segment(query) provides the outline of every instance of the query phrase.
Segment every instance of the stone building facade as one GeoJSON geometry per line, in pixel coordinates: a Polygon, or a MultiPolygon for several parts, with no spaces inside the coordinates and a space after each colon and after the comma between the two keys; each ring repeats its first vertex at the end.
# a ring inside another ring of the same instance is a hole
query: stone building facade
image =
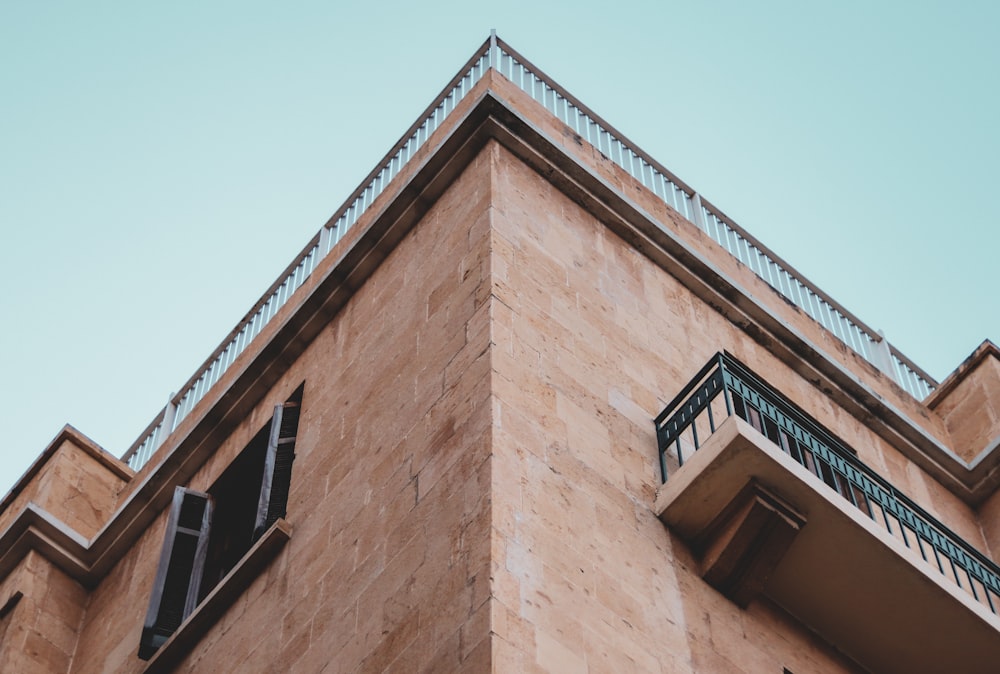
{"type": "MultiPolygon", "coordinates": [[[[1000,349],[987,341],[943,383],[935,382],[877,338],[859,346],[851,334],[789,298],[828,302],[802,282],[792,290],[755,260],[719,245],[719,230],[754,256],[771,253],[504,44],[492,37],[262,301],[252,331],[240,325],[123,460],[109,454],[71,426],[63,429],[3,501],[0,511],[0,671],[7,672],[791,672],[995,671],[1000,655],[1000,588],[993,550],[1000,549],[1000,349]],[[908,375],[927,388],[915,396],[908,375]]],[[[852,330],[866,327],[843,310],[852,330]]]]}

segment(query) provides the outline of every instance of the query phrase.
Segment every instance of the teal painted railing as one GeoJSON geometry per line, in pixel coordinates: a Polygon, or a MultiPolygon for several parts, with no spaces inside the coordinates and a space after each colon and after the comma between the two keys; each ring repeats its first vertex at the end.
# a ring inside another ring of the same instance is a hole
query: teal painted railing
{"type": "Polygon", "coordinates": [[[725,417],[736,416],[747,422],[788,455],[908,547],[917,550],[923,559],[996,614],[1000,608],[1000,568],[857,458],[856,453],[761,378],[729,355],[722,353],[715,356],[655,419],[662,476],[665,483],[671,469],[681,469],[685,460],[703,444],[725,417]]]}

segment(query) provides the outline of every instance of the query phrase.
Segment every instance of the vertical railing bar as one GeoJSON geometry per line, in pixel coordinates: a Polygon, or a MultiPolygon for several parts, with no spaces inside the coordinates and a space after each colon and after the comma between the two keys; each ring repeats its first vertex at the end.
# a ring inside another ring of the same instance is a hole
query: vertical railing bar
{"type": "MultiPolygon", "coordinates": [[[[976,581],[1000,594],[1000,569],[988,568],[974,550],[937,522],[890,485],[884,486],[878,477],[868,477],[852,453],[826,444],[834,441],[824,432],[808,431],[794,417],[803,413],[790,408],[766,387],[758,389],[751,387],[730,372],[727,357],[719,354],[687,388],[691,390],[681,413],[674,414],[674,421],[663,427],[675,445],[679,461],[683,461],[682,433],[689,432],[695,451],[701,444],[698,418],[704,411],[711,434],[717,430],[712,402],[718,393],[723,393],[727,416],[734,413],[734,396],[740,397],[746,413],[738,413],[796,461],[810,470],[829,487],[876,522],[875,509],[882,513],[881,521],[887,532],[895,538],[894,519],[898,525],[903,544],[908,548],[917,547],[923,559],[930,561],[923,541],[931,546],[939,572],[950,577],[960,587],[978,597],[976,581]],[[942,555],[948,560],[952,573],[946,573],[942,555]],[[969,586],[962,585],[962,573],[967,575],[969,586]],[[720,382],[716,389],[715,376],[720,382]],[[692,389],[696,382],[703,382],[692,389]]],[[[839,321],[842,329],[859,342],[862,334],[848,316],[839,321]]],[[[995,603],[987,591],[985,601],[993,611],[995,603]]],[[[671,413],[669,405],[657,419],[662,419],[671,413]]],[[[800,295],[807,298],[808,286],[800,295]]],[[[679,405],[682,397],[670,405],[679,405]]]]}
{"type": "MultiPolygon", "coordinates": [[[[214,383],[218,382],[230,364],[260,332],[316,267],[318,259],[326,255],[400,172],[430,135],[467,94],[490,66],[519,82],[519,86],[554,114],[569,122],[572,117],[577,127],[584,124],[588,141],[655,193],[659,186],[664,201],[707,231],[724,225],[723,232],[715,234],[738,259],[758,272],[775,271],[775,262],[738,229],[731,229],[709,209],[694,208],[691,196],[627,141],[579,106],[556,85],[518,61],[500,46],[494,32],[487,46],[467,63],[425,115],[387,156],[385,162],[342,211],[333,224],[321,230],[315,252],[309,251],[262,310],[254,313],[247,331],[240,327],[231,341],[240,346],[228,349],[229,338],[223,342],[226,348],[215,355],[184,396],[182,414],[187,414],[214,383]],[[706,215],[717,221],[709,224],[706,215]]],[[[809,285],[794,274],[776,265],[779,274],[769,282],[799,306],[807,306],[817,299],[829,315],[831,332],[863,357],[870,358],[873,343],[867,330],[814,293],[809,285]]],[[[905,390],[916,397],[924,397],[935,385],[897,357],[895,364],[899,379],[905,390]]],[[[824,311],[807,311],[814,319],[823,316],[824,311]]]]}

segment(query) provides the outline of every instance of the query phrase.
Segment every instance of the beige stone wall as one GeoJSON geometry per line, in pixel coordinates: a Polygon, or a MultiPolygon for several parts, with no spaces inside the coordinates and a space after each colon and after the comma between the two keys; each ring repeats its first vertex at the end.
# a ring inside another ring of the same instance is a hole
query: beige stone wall
{"type": "MultiPolygon", "coordinates": [[[[658,411],[716,350],[726,348],[769,380],[852,447],[862,459],[981,551],[987,549],[977,513],[865,424],[881,424],[878,419],[855,416],[819,393],[816,387],[776,360],[766,344],[771,338],[766,335],[755,340],[725,320],[720,321],[734,338],[722,339],[713,324],[721,319],[717,312],[678,284],[660,284],[657,279],[664,273],[631,246],[624,247],[627,252],[618,255],[636,278],[632,285],[642,289],[657,288],[656,292],[639,298],[641,309],[632,316],[618,309],[619,325],[599,325],[609,339],[635,346],[619,338],[626,329],[632,341],[658,330],[660,357],[672,363],[688,361],[688,370],[634,364],[643,360],[624,359],[623,367],[644,371],[633,373],[662,399],[645,409],[658,411]],[[715,343],[705,339],[706,334],[716,336],[715,343]],[[650,320],[654,316],[660,317],[659,325],[650,320]]],[[[967,461],[974,457],[996,432],[963,423],[959,415],[949,416],[944,404],[934,411],[915,399],[777,292],[744,265],[592,146],[581,141],[572,130],[501,76],[493,81],[493,88],[561,149],[584,164],[626,200],[658,222],[665,230],[683,239],[695,253],[750,294],[773,315],[836,362],[883,401],[967,461]]],[[[1000,416],[1000,408],[989,401],[1000,400],[1000,389],[978,381],[975,392],[963,401],[970,411],[985,405],[983,426],[995,427],[1000,416]]],[[[542,244],[551,255],[557,242],[550,240],[542,244]]]]}
{"type": "Polygon", "coordinates": [[[996,492],[981,505],[978,512],[986,544],[986,551],[992,559],[996,560],[1000,554],[1000,491],[996,492]]]}
{"type": "Polygon", "coordinates": [[[966,371],[960,371],[957,383],[940,402],[936,409],[945,421],[956,452],[970,463],[1000,435],[1000,356],[995,348],[984,347],[985,353],[966,371]]]}
{"type": "MultiPolygon", "coordinates": [[[[656,195],[619,167],[599,150],[579,138],[575,132],[503,77],[495,77],[492,86],[503,98],[512,102],[520,114],[541,130],[550,140],[600,178],[628,203],[639,209],[657,222],[668,232],[683,239],[691,250],[709,262],[715,271],[726,276],[752,296],[753,301],[767,308],[770,313],[845,369],[882,399],[944,443],[948,443],[948,434],[940,418],[929,410],[820,324],[811,318],[763,280],[751,269],[723,249],[704,232],[668,206],[656,195]]],[[[703,303],[700,310],[711,311],[703,303]]],[[[702,195],[710,198],[717,195],[702,195]]]]}
{"type": "Polygon", "coordinates": [[[0,513],[0,531],[5,530],[29,502],[41,507],[86,538],[92,538],[109,519],[117,503],[118,494],[125,480],[94,457],[93,452],[81,448],[65,431],[53,452],[34,476],[0,513]]]}
{"type": "MultiPolygon", "coordinates": [[[[717,350],[729,350],[859,452],[860,457],[979,548],[986,544],[975,513],[748,335],[496,143],[490,143],[192,478],[188,486],[207,490],[270,417],[273,407],[306,382],[287,519],[295,530],[288,544],[177,668],[189,672],[521,671],[576,672],[847,672],[853,665],[774,604],[759,599],[742,611],[703,582],[689,548],[667,530],[651,511],[660,479],[652,418],[717,350]]],[[[141,673],[136,651],[166,523],[164,511],[89,597],[33,552],[0,588],[54,586],[73,598],[52,624],[34,631],[80,635],[75,647],[8,649],[11,639],[27,644],[32,624],[48,621],[37,591],[0,625],[0,660],[28,653],[54,671],[141,673]]],[[[97,531],[108,511],[73,507],[64,512],[81,533],[97,531]]],[[[864,364],[860,377],[916,416],[921,415],[874,371],[864,364]]],[[[704,252],[752,288],[752,274],[705,240],[704,252]]],[[[636,201],[648,198],[613,168],[591,158],[636,201]]],[[[827,339],[785,305],[775,311],[818,340],[827,339]]],[[[663,208],[666,224],[696,239],[701,234],[663,208]]],[[[59,478],[83,491],[85,470],[59,478]]],[[[944,433],[940,419],[931,413],[924,422],[931,433],[944,433]]],[[[46,498],[46,476],[40,474],[31,498],[46,498]]],[[[856,367],[854,355],[838,352],[842,362],[856,367]]],[[[122,493],[150,474],[149,466],[122,493]]]]}
{"type": "Polygon", "coordinates": [[[77,637],[87,600],[87,593],[81,586],[35,552],[29,552],[14,571],[0,584],[0,604],[6,603],[14,592],[21,592],[22,596],[10,613],[0,620],[0,671],[21,674],[49,674],[67,672],[76,645],[77,637]]]}
{"type": "MultiPolygon", "coordinates": [[[[691,551],[650,512],[659,478],[652,418],[716,351],[726,348],[846,439],[869,461],[895,467],[893,452],[854,418],[837,409],[757,343],[506,152],[500,153],[494,223],[494,506],[493,545],[495,672],[710,672],[851,671],[852,664],[768,601],[757,601],[743,612],[700,579],[691,551]]],[[[906,466],[897,476],[911,485],[925,484],[924,476],[906,466]]],[[[958,525],[975,523],[967,511],[956,515],[958,525]]]]}
{"type": "MultiPolygon", "coordinates": [[[[489,671],[489,631],[490,413],[489,402],[488,308],[482,290],[488,277],[489,163],[487,154],[475,162],[381,266],[190,484],[206,489],[270,416],[272,407],[306,381],[287,519],[295,529],[288,545],[182,663],[177,671],[218,672],[325,672],[394,671],[489,671]]],[[[163,514],[93,594],[72,672],[140,672],[144,664],[135,656],[167,515],[163,514]]]]}
{"type": "MultiPolygon", "coordinates": [[[[969,357],[944,384],[935,404],[935,410],[942,416],[952,436],[956,450],[968,461],[974,461],[995,444],[1000,434],[1000,353],[992,343],[986,342],[969,357]]],[[[995,560],[1000,552],[1000,492],[995,492],[979,506],[978,514],[988,549],[995,560]]]]}

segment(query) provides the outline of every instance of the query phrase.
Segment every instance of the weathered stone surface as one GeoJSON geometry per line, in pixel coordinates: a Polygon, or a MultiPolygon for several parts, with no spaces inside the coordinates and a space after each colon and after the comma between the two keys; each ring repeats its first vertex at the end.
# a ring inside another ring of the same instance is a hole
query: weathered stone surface
{"type": "MultiPolygon", "coordinates": [[[[661,483],[652,418],[716,351],[727,349],[859,452],[860,457],[978,548],[1000,544],[1000,501],[994,497],[977,513],[874,429],[875,421],[839,404],[845,393],[827,396],[770,346],[767,335],[706,302],[705,291],[653,259],[652,246],[582,204],[588,197],[531,168],[507,145],[489,140],[428,210],[348,299],[231,431],[192,470],[188,486],[206,491],[270,418],[272,408],[305,383],[287,519],[295,529],[290,542],[185,656],[177,672],[782,672],[851,672],[857,668],[836,648],[762,596],[741,608],[705,583],[696,555],[657,519],[652,508],[661,483]]],[[[19,590],[24,597],[0,623],[0,671],[139,673],[145,666],[135,653],[167,522],[163,510],[89,593],[33,551],[0,582],[0,603],[19,590]]],[[[483,81],[515,102],[530,122],[672,235],[685,238],[708,265],[747,288],[782,322],[824,348],[835,362],[935,438],[974,446],[989,434],[961,430],[955,421],[1000,398],[992,384],[961,389],[932,413],[781,298],[749,270],[492,72],[483,81]]],[[[128,481],[67,440],[0,515],[4,527],[29,501],[41,504],[85,538],[93,536],[154,471],[150,465],[128,481]]],[[[340,244],[343,251],[360,238],[361,225],[340,244]]]]}
{"type": "Polygon", "coordinates": [[[494,392],[498,400],[495,420],[493,490],[494,525],[495,671],[743,671],[779,671],[795,662],[814,661],[814,671],[852,671],[834,648],[817,642],[807,630],[770,610],[742,611],[701,580],[698,564],[649,511],[659,477],[652,417],[716,350],[727,348],[799,389],[794,376],[756,347],[720,314],[697,310],[699,302],[668,274],[652,272],[649,262],[514,158],[502,151],[498,160],[495,237],[505,243],[493,249],[507,256],[493,267],[507,272],[496,278],[508,295],[503,333],[495,333],[494,392]],[[782,635],[760,645],[746,635],[747,630],[782,635]],[[538,354],[537,358],[511,358],[510,353],[538,354]]]}
{"type": "Polygon", "coordinates": [[[67,426],[60,432],[27,474],[6,497],[0,511],[0,531],[5,530],[29,503],[42,508],[86,538],[94,536],[112,515],[121,489],[132,472],[115,458],[110,456],[77,430],[67,426]]]}
{"type": "Polygon", "coordinates": [[[935,411],[942,417],[950,435],[955,452],[968,462],[972,462],[1000,438],[1000,348],[986,340],[942,385],[941,390],[936,392],[932,402],[935,411]]]}

